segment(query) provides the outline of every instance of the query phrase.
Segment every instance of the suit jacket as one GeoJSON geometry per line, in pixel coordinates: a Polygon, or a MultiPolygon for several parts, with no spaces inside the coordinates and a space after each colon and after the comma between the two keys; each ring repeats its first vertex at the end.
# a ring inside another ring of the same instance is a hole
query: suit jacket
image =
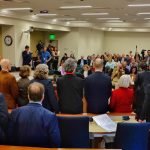
{"type": "Polygon", "coordinates": [[[7,128],[8,120],[8,111],[7,107],[3,94],[0,93],[0,144],[5,144],[6,140],[6,136],[5,133],[7,128]]]}
{"type": "Polygon", "coordinates": [[[16,105],[18,94],[18,86],[16,80],[14,76],[7,72],[2,70],[0,73],[0,92],[4,94],[5,99],[9,109],[12,109],[16,107],[16,105]]]}
{"type": "Polygon", "coordinates": [[[108,100],[111,95],[112,88],[111,79],[110,77],[106,75],[102,72],[95,72],[95,73],[89,76],[85,79],[85,97],[87,101],[87,109],[88,113],[97,113],[95,114],[102,113],[106,113],[108,110],[108,100]]]}
{"type": "MultiPolygon", "coordinates": [[[[81,59],[79,59],[77,63],[77,65],[80,65],[81,63],[81,59]]],[[[87,64],[87,61],[84,59],[83,58],[84,64],[84,65],[87,64]]]]}
{"type": "Polygon", "coordinates": [[[57,119],[55,115],[53,113],[46,109],[41,106],[43,105],[36,103],[29,103],[28,105],[18,108],[12,111],[11,116],[10,114],[10,119],[8,127],[8,138],[9,144],[13,145],[22,146],[41,147],[59,147],[60,145],[60,136],[57,119]]]}
{"type": "Polygon", "coordinates": [[[59,113],[57,112],[59,112],[59,108],[56,96],[54,90],[52,83],[50,79],[45,79],[41,80],[37,79],[33,79],[31,82],[31,83],[36,82],[38,82],[44,85],[45,91],[44,96],[44,100],[42,102],[43,107],[44,107],[49,110],[53,112],[59,113]]]}
{"type": "Polygon", "coordinates": [[[28,52],[24,50],[22,53],[23,63],[23,65],[29,65],[30,67],[30,63],[32,59],[32,53],[30,51],[28,54],[28,52]]]}
{"type": "Polygon", "coordinates": [[[140,116],[142,109],[145,97],[145,93],[147,89],[147,85],[150,84],[150,71],[143,71],[145,72],[138,73],[136,77],[135,84],[135,99],[133,104],[133,108],[135,112],[136,112],[138,116],[140,116]]]}
{"type": "Polygon", "coordinates": [[[66,75],[58,79],[57,82],[57,90],[59,99],[60,111],[63,113],[70,113],[75,114],[82,113],[83,111],[83,104],[82,102],[83,94],[84,80],[81,78],[74,75],[66,75]]]}
{"type": "Polygon", "coordinates": [[[115,112],[123,113],[132,112],[132,107],[134,95],[133,89],[127,88],[121,88],[114,90],[112,93],[112,95],[110,101],[110,111],[115,112]]]}
{"type": "Polygon", "coordinates": [[[145,96],[143,106],[141,111],[140,118],[142,120],[147,120],[145,121],[150,122],[150,84],[148,84],[146,89],[145,92],[145,96]]]}

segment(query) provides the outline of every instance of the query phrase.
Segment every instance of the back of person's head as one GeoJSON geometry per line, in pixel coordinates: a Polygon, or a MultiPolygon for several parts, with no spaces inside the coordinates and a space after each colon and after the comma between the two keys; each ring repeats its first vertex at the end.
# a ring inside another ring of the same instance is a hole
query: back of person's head
{"type": "Polygon", "coordinates": [[[29,46],[27,45],[26,44],[25,49],[29,49],[29,46]]]}
{"type": "Polygon", "coordinates": [[[0,63],[2,70],[9,71],[11,70],[11,65],[9,59],[2,59],[0,63]]]}
{"type": "Polygon", "coordinates": [[[99,58],[96,58],[94,62],[94,65],[95,69],[103,69],[103,60],[99,58]]]}
{"type": "Polygon", "coordinates": [[[119,88],[120,87],[127,88],[130,86],[131,80],[131,79],[130,75],[122,75],[119,80],[118,83],[119,88]]]}
{"type": "Polygon", "coordinates": [[[33,83],[31,83],[28,88],[28,97],[30,101],[38,102],[43,100],[44,98],[44,94],[45,90],[43,85],[41,83],[35,82],[33,83]]]}
{"type": "Polygon", "coordinates": [[[34,78],[37,79],[42,79],[40,80],[44,79],[48,79],[48,75],[49,71],[48,66],[45,64],[41,64],[37,65],[35,70],[34,73],[34,78]]]}
{"type": "Polygon", "coordinates": [[[24,78],[28,78],[26,77],[30,76],[31,69],[30,68],[28,65],[23,65],[25,66],[20,67],[20,72],[19,73],[20,77],[24,78]]]}
{"type": "Polygon", "coordinates": [[[77,64],[76,60],[72,58],[68,58],[65,62],[64,64],[64,68],[65,72],[70,72],[70,73],[74,72],[77,66],[77,64]]]}

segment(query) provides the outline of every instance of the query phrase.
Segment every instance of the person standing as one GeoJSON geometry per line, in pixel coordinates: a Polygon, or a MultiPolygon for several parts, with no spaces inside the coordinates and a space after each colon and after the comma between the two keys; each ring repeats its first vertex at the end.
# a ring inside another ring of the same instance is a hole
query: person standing
{"type": "Polygon", "coordinates": [[[42,102],[42,106],[47,109],[53,112],[58,113],[59,111],[59,109],[56,96],[54,90],[51,80],[48,77],[48,71],[49,73],[48,66],[45,64],[38,64],[40,65],[36,66],[36,68],[34,72],[34,77],[33,75],[34,79],[29,83],[37,82],[43,84],[45,89],[45,96],[42,102]]]}
{"type": "Polygon", "coordinates": [[[22,53],[23,63],[22,65],[27,65],[31,66],[32,64],[32,54],[29,49],[29,46],[27,45],[26,44],[25,49],[22,53]]]}
{"type": "Polygon", "coordinates": [[[21,67],[20,68],[19,76],[22,77],[18,80],[17,84],[18,82],[19,93],[19,97],[18,95],[17,102],[19,107],[26,105],[29,103],[27,91],[28,87],[30,83],[30,79],[29,78],[31,70],[29,66],[25,65],[21,67]]]}
{"type": "Polygon", "coordinates": [[[148,86],[150,83],[150,63],[149,65],[145,64],[146,66],[146,67],[145,71],[138,73],[135,80],[135,99],[133,105],[134,112],[136,113],[136,118],[137,120],[141,119],[142,121],[143,117],[143,115],[141,118],[141,114],[144,106],[143,105],[145,101],[145,97],[146,99],[147,101],[147,98],[145,96],[145,92],[146,94],[148,90],[147,91],[148,86]]]}
{"type": "Polygon", "coordinates": [[[110,77],[104,74],[102,70],[103,70],[103,60],[99,58],[96,58],[94,62],[95,73],[94,73],[86,78],[85,81],[85,88],[84,86],[85,93],[85,97],[87,101],[87,112],[90,113],[102,114],[107,112],[109,110],[108,107],[108,101],[111,95],[112,88],[111,79],[110,77]]]}
{"type": "Polygon", "coordinates": [[[6,138],[7,140],[6,136],[8,121],[9,117],[8,113],[8,109],[6,104],[5,99],[2,93],[0,93],[0,144],[3,145],[1,144],[6,144],[6,138]]]}
{"type": "Polygon", "coordinates": [[[43,107],[42,106],[42,102],[44,98],[44,92],[45,90],[43,85],[39,83],[35,82],[31,84],[30,83],[28,90],[29,104],[25,106],[16,109],[12,111],[8,125],[8,138],[9,144],[14,145],[21,146],[42,147],[49,147],[51,148],[60,147],[60,135],[57,118],[56,118],[55,114],[48,110],[43,107]]]}
{"type": "Polygon", "coordinates": [[[87,65],[87,62],[84,58],[84,56],[81,56],[81,60],[80,58],[77,63],[79,67],[80,65],[81,69],[86,63],[87,65]]]}
{"type": "Polygon", "coordinates": [[[40,55],[40,63],[42,64],[46,64],[51,60],[51,56],[49,52],[47,51],[47,47],[44,47],[41,52],[40,55]]]}
{"type": "Polygon", "coordinates": [[[69,58],[65,61],[64,66],[64,68],[66,73],[67,74],[62,77],[57,79],[57,89],[59,101],[60,109],[61,113],[74,114],[78,114],[83,112],[83,103],[82,98],[83,100],[83,94],[84,80],[74,75],[75,69],[76,71],[77,64],[75,60],[71,58],[69,58]]]}
{"type": "Polygon", "coordinates": [[[1,67],[2,67],[2,71],[0,71],[0,92],[3,93],[6,101],[6,103],[8,107],[8,109],[12,109],[16,107],[18,94],[18,86],[16,80],[16,78],[8,72],[11,70],[11,65],[9,60],[7,59],[2,59],[0,63],[1,67]]]}

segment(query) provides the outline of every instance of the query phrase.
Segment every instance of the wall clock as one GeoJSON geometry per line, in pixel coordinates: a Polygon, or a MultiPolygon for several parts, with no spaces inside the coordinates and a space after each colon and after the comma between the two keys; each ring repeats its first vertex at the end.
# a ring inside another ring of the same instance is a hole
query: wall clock
{"type": "Polygon", "coordinates": [[[4,41],[7,46],[10,46],[12,44],[13,40],[11,36],[10,35],[6,35],[8,36],[5,36],[4,41]]]}

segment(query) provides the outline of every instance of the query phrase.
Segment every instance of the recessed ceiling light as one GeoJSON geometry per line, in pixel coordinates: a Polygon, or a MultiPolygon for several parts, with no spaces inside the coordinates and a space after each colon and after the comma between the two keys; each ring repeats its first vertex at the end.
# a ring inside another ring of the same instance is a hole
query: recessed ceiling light
{"type": "Polygon", "coordinates": [[[30,16],[34,19],[37,19],[37,16],[35,15],[30,16]]]}
{"type": "Polygon", "coordinates": [[[81,9],[82,8],[83,9],[88,8],[92,8],[92,6],[88,5],[84,6],[61,6],[60,9],[81,9]]]}
{"type": "Polygon", "coordinates": [[[150,5],[150,4],[131,4],[127,6],[131,7],[149,7],[150,5]]]}
{"type": "Polygon", "coordinates": [[[1,10],[0,12],[2,13],[6,13],[4,14],[11,12],[7,10],[1,10]]]}
{"type": "Polygon", "coordinates": [[[70,25],[70,22],[66,22],[66,25],[70,25]]]}
{"type": "Polygon", "coordinates": [[[150,15],[150,12],[144,12],[142,13],[137,13],[137,15],[150,15]]]}
{"type": "Polygon", "coordinates": [[[110,13],[82,13],[82,15],[87,16],[91,16],[94,15],[92,16],[97,15],[108,15],[110,13]]]}
{"type": "Polygon", "coordinates": [[[121,18],[96,18],[99,20],[119,20],[121,18]]]}
{"type": "Polygon", "coordinates": [[[57,14],[44,13],[39,13],[41,14],[36,14],[36,16],[56,16],[57,14]]]}
{"type": "Polygon", "coordinates": [[[53,19],[52,22],[57,22],[57,19],[53,19]]]}
{"type": "Polygon", "coordinates": [[[32,10],[32,8],[4,8],[6,9],[2,9],[2,11],[17,11],[28,10],[32,10]]]}
{"type": "Polygon", "coordinates": [[[108,31],[112,31],[112,30],[111,26],[109,29],[108,27],[108,31]]]}

